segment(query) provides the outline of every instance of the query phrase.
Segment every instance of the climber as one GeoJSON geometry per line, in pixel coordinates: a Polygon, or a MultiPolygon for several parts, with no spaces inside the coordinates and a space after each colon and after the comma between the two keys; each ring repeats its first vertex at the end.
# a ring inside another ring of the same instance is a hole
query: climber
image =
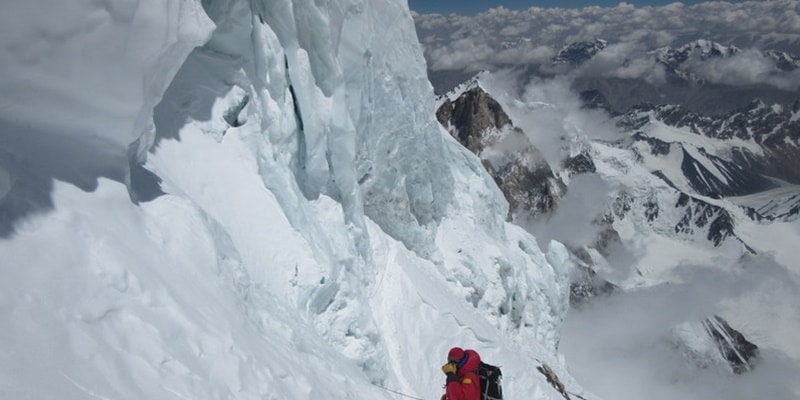
{"type": "Polygon", "coordinates": [[[448,363],[442,366],[442,371],[447,375],[446,384],[446,393],[442,396],[441,400],[481,400],[481,391],[479,378],[477,372],[481,362],[480,357],[476,351],[472,350],[464,350],[458,347],[454,347],[448,352],[448,363]]]}

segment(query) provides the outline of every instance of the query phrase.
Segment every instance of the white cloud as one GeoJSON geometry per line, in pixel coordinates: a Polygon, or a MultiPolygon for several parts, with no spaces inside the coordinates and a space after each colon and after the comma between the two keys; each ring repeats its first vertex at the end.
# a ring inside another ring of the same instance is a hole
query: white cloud
{"type": "Polygon", "coordinates": [[[653,57],[648,56],[644,48],[636,43],[629,42],[610,45],[601,52],[581,66],[577,72],[578,76],[595,76],[634,79],[642,79],[655,84],[663,83],[665,79],[665,70],[662,64],[657,63],[653,57]]]}
{"type": "MultiPolygon", "coordinates": [[[[572,311],[562,330],[561,348],[574,375],[588,389],[602,398],[624,400],[652,399],[659,400],[680,399],[689,400],[712,399],[745,400],[760,398],[781,399],[797,399],[796,375],[800,372],[795,361],[780,354],[769,345],[770,332],[762,333],[753,332],[754,320],[738,321],[736,317],[740,311],[724,305],[736,299],[756,299],[779,309],[795,309],[800,303],[797,281],[788,275],[767,256],[757,256],[740,267],[737,274],[722,273],[703,266],[686,266],[680,273],[682,282],[600,298],[588,306],[572,311]],[[677,353],[667,337],[669,330],[686,321],[696,321],[713,314],[719,314],[761,348],[761,359],[752,371],[734,377],[717,368],[710,367],[702,368],[685,355],[677,353]]],[[[768,314],[774,318],[768,328],[777,328],[783,320],[796,320],[790,314],[775,316],[771,307],[753,311],[754,316],[768,314]]]]}
{"type": "Polygon", "coordinates": [[[518,23],[516,24],[510,24],[507,26],[502,28],[498,33],[502,36],[518,36],[527,32],[530,28],[529,24],[523,23],[518,23]]]}
{"type": "Polygon", "coordinates": [[[555,54],[555,49],[545,46],[534,46],[527,43],[522,45],[504,49],[496,53],[494,61],[500,65],[540,64],[550,61],[555,54]]]}
{"type": "Polygon", "coordinates": [[[546,80],[536,80],[529,83],[519,94],[519,77],[515,71],[503,70],[483,77],[482,82],[494,96],[500,96],[498,100],[511,118],[514,124],[525,132],[534,146],[542,153],[549,165],[558,166],[568,155],[570,143],[587,137],[611,141],[626,138],[609,120],[608,114],[601,110],[586,110],[579,95],[570,89],[570,79],[563,77],[546,80]]]}
{"type": "MultiPolygon", "coordinates": [[[[570,42],[601,38],[610,41],[610,46],[580,72],[584,75],[595,73],[602,77],[643,78],[654,84],[664,80],[664,68],[638,52],[670,45],[679,46],[697,39],[706,39],[747,49],[765,50],[777,45],[779,50],[800,54],[800,7],[795,0],[771,0],[745,3],[707,2],[692,6],[676,3],[661,7],[637,7],[624,2],[612,8],[588,7],[583,9],[535,8],[519,11],[498,7],[473,17],[430,15],[416,15],[419,36],[425,47],[430,68],[437,71],[446,69],[472,71],[497,68],[517,64],[542,64],[548,62],[553,51],[570,42]]],[[[709,81],[730,84],[748,84],[763,83],[783,88],[797,89],[798,73],[780,73],[767,68],[766,59],[755,53],[747,53],[730,60],[695,66],[695,72],[709,81]]]]}
{"type": "Polygon", "coordinates": [[[527,227],[538,240],[540,245],[545,244],[552,240],[556,240],[572,246],[581,246],[590,245],[597,237],[601,228],[593,223],[600,218],[605,211],[610,200],[608,194],[611,190],[607,182],[597,175],[591,174],[583,174],[574,177],[568,189],[564,198],[560,200],[558,208],[554,214],[546,221],[535,223],[527,227]]]}
{"type": "Polygon", "coordinates": [[[698,76],[710,82],[738,86],[758,84],[766,84],[787,90],[797,90],[800,86],[800,69],[787,73],[776,70],[774,62],[758,50],[749,49],[728,58],[713,58],[705,60],[694,58],[687,62],[689,70],[698,76]]]}
{"type": "Polygon", "coordinates": [[[468,39],[458,39],[451,42],[449,46],[440,46],[432,48],[426,48],[429,55],[429,68],[433,70],[448,70],[459,69],[467,71],[478,71],[486,68],[492,64],[488,60],[492,60],[495,53],[492,47],[488,44],[468,39]]]}

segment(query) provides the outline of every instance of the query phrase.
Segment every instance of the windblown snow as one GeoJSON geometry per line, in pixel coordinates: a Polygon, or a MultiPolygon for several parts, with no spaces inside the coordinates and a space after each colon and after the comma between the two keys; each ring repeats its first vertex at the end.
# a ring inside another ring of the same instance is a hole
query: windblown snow
{"type": "Polygon", "coordinates": [[[395,399],[400,394],[421,398],[438,398],[445,378],[438,369],[451,345],[477,349],[486,361],[504,367],[506,399],[562,399],[535,367],[546,362],[570,391],[591,399],[570,376],[556,346],[567,306],[569,264],[565,247],[555,241],[541,249],[533,236],[505,222],[507,204],[476,158],[454,142],[435,120],[433,95],[407,3],[401,0],[298,2],[287,0],[69,1],[39,0],[4,6],[0,18],[0,286],[0,398],[19,399],[395,399]]]}

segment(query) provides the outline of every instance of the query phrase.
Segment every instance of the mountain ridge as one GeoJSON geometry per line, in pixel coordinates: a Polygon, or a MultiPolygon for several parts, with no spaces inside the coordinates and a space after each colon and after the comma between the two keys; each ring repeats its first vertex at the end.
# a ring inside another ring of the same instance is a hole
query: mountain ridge
{"type": "MultiPolygon", "coordinates": [[[[552,175],[540,175],[526,185],[508,185],[508,177],[484,160],[484,165],[513,206],[508,219],[539,235],[549,222],[563,213],[577,212],[565,201],[572,191],[581,191],[579,177],[598,175],[614,183],[616,188],[606,208],[591,222],[595,238],[581,243],[562,237],[576,263],[571,279],[571,306],[577,310],[599,298],[669,283],[676,279],[669,259],[657,259],[645,256],[633,262],[631,274],[626,277],[614,276],[607,264],[617,262],[618,253],[639,251],[630,246],[646,238],[687,252],[676,263],[694,263],[693,257],[707,252],[722,255],[715,261],[730,265],[721,268],[735,274],[735,264],[771,251],[752,241],[750,226],[790,223],[798,219],[800,192],[797,185],[766,175],[766,171],[797,170],[795,163],[781,164],[781,158],[770,156],[779,142],[795,147],[796,103],[770,106],[758,100],[746,108],[720,116],[704,116],[677,106],[640,106],[625,113],[606,117],[628,137],[622,140],[597,140],[578,138],[563,141],[571,150],[562,163],[555,165],[543,158],[538,168],[550,170],[552,175]],[[549,196],[541,197],[543,183],[554,179],[549,196]],[[524,204],[514,199],[526,197],[535,200],[534,204],[524,204]]],[[[531,136],[515,121],[531,111],[537,112],[532,118],[562,106],[520,101],[504,92],[496,98],[492,73],[483,73],[455,91],[438,98],[439,122],[466,147],[485,160],[486,147],[470,146],[468,138],[492,138],[494,144],[515,136],[531,136]],[[484,114],[503,114],[502,125],[484,124],[482,133],[478,128],[463,129],[472,121],[493,119],[484,114]],[[500,104],[493,107],[475,107],[467,114],[452,112],[460,103],[477,102],[484,104],[500,104]],[[519,106],[520,113],[504,112],[519,106]]],[[[720,316],[706,316],[704,333],[695,332],[718,344],[713,351],[724,355],[714,364],[736,375],[751,370],[762,361],[752,351],[758,348],[720,316]],[[735,336],[744,350],[731,350],[720,335],[735,336]],[[730,355],[737,352],[748,353],[747,359],[730,355]]],[[[678,347],[696,355],[689,358],[705,366],[707,349],[693,348],[692,339],[684,335],[676,337],[678,347]]],[[[524,157],[515,148],[503,153],[511,164],[523,164],[524,157]]],[[[601,109],[593,97],[584,95],[586,109],[601,109]]],[[[736,323],[747,323],[738,315],[736,323]]],[[[689,320],[691,324],[701,324],[700,320],[689,320]]],[[[534,146],[529,139],[524,146],[534,146]]]]}

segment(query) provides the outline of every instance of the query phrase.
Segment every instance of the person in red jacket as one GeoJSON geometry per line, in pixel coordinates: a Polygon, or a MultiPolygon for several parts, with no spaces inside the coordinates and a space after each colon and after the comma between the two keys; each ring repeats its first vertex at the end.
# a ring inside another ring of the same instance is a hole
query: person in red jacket
{"type": "Polygon", "coordinates": [[[476,351],[468,349],[464,350],[458,347],[453,347],[448,354],[448,363],[442,366],[442,371],[447,375],[446,386],[446,393],[442,396],[441,400],[481,400],[481,396],[480,381],[477,372],[479,366],[481,362],[480,357],[476,351]]]}

